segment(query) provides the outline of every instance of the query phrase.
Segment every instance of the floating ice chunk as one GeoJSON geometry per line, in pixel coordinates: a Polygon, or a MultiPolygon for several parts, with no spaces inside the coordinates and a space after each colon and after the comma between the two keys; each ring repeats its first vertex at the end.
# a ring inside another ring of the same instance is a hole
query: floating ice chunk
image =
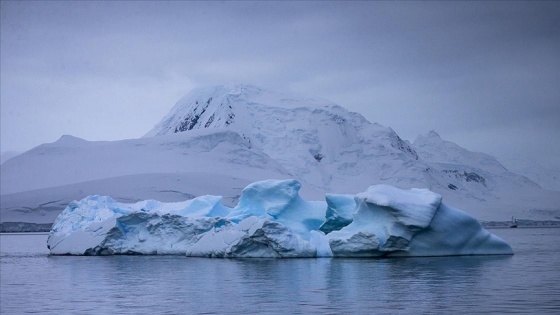
{"type": "MultiPolygon", "coordinates": [[[[65,234],[69,230],[65,229],[54,230],[54,226],[50,233],[47,243],[51,254],[56,255],[75,255],[98,254],[111,254],[113,253],[99,251],[95,253],[91,253],[91,249],[95,248],[102,244],[107,237],[107,234],[110,229],[115,226],[116,220],[116,216],[112,216],[103,221],[99,222],[91,223],[87,225],[82,225],[80,229],[74,230],[65,234]]],[[[65,222],[63,219],[61,222],[65,222]]]]}
{"type": "Polygon", "coordinates": [[[301,184],[296,180],[266,180],[250,184],[243,190],[238,204],[227,217],[229,219],[234,222],[238,222],[251,216],[255,216],[268,219],[282,224],[290,228],[292,232],[297,234],[304,239],[309,240],[309,231],[316,230],[325,222],[325,202],[319,201],[305,201],[299,195],[301,184]]]}
{"type": "Polygon", "coordinates": [[[511,247],[505,242],[482,228],[478,221],[462,211],[447,206],[441,203],[441,196],[428,190],[422,189],[401,190],[392,186],[382,185],[371,186],[366,192],[356,195],[357,210],[354,214],[353,222],[339,231],[335,231],[327,235],[334,256],[358,257],[367,256],[431,256],[454,255],[492,254],[513,254],[511,247]]]}
{"type": "Polygon", "coordinates": [[[353,195],[326,194],[325,198],[327,203],[326,217],[326,221],[320,227],[321,231],[327,234],[335,230],[339,230],[348,225],[353,221],[353,213],[356,209],[356,203],[353,195]]]}
{"type": "Polygon", "coordinates": [[[500,238],[484,229],[478,221],[463,211],[442,204],[437,211],[428,228],[418,232],[414,237],[407,251],[390,253],[390,256],[434,256],[467,255],[504,254],[514,254],[510,245],[500,238]]]}
{"type": "Polygon", "coordinates": [[[167,203],[151,200],[130,204],[119,203],[109,197],[91,196],[70,204],[57,219],[49,235],[48,244],[52,254],[99,255],[124,254],[177,254],[206,257],[340,257],[431,256],[489,254],[513,254],[511,248],[506,242],[484,230],[476,220],[465,213],[441,203],[441,196],[426,189],[401,190],[387,185],[372,186],[365,192],[355,195],[326,195],[326,201],[304,201],[299,195],[300,183],[294,180],[267,180],[249,185],[243,191],[238,205],[233,209],[223,206],[218,196],[201,196],[185,202],[167,203]]]}
{"type": "Polygon", "coordinates": [[[428,226],[441,202],[441,196],[428,190],[421,189],[403,190],[387,185],[370,186],[367,191],[356,195],[355,200],[357,209],[354,215],[353,222],[339,231],[334,231],[328,235],[334,256],[381,256],[391,251],[406,250],[414,234],[428,226]]]}
{"type": "Polygon", "coordinates": [[[414,188],[408,191],[399,189],[395,187],[387,185],[376,185],[368,188],[366,192],[360,193],[356,195],[356,201],[363,204],[375,205],[381,207],[385,207],[390,215],[397,221],[403,225],[418,228],[423,228],[427,227],[436,211],[441,203],[442,197],[438,194],[425,189],[418,189],[414,188]]]}
{"type": "Polygon", "coordinates": [[[220,196],[201,196],[184,202],[164,203],[154,200],[141,201],[134,204],[120,203],[109,197],[93,195],[71,203],[56,219],[51,230],[48,242],[52,254],[84,254],[88,255],[113,254],[184,254],[187,247],[200,238],[202,233],[217,225],[224,225],[228,222],[222,218],[232,210],[222,205],[220,196]]]}
{"type": "Polygon", "coordinates": [[[168,204],[160,203],[157,212],[161,214],[165,214],[167,213],[190,217],[225,217],[231,210],[231,209],[221,204],[222,197],[220,196],[205,195],[184,202],[172,203],[168,204]],[[171,205],[174,207],[169,207],[165,205],[171,205]]]}
{"type": "Polygon", "coordinates": [[[94,195],[85,198],[79,201],[72,201],[61,214],[57,218],[53,224],[51,234],[64,235],[68,235],[75,231],[86,230],[90,225],[102,222],[114,217],[133,213],[135,210],[132,204],[120,204],[110,197],[94,195]]]}
{"type": "Polygon", "coordinates": [[[298,204],[301,200],[298,193],[302,185],[297,180],[267,180],[253,183],[244,188],[241,194],[238,204],[228,216],[231,221],[238,222],[253,215],[254,216],[272,219],[277,218],[294,206],[298,204]]]}
{"type": "Polygon", "coordinates": [[[53,224],[52,231],[57,234],[68,234],[78,230],[84,230],[90,225],[94,223],[102,222],[110,218],[131,214],[137,212],[157,213],[161,215],[168,214],[174,214],[189,217],[224,217],[232,210],[220,203],[222,197],[208,195],[195,198],[184,202],[164,203],[154,200],[147,200],[138,202],[134,204],[120,203],[107,196],[91,195],[79,201],[73,201],[67,207],[57,218],[53,224]]]}
{"type": "Polygon", "coordinates": [[[225,219],[217,217],[198,217],[194,218],[190,217],[168,214],[161,215],[156,213],[137,212],[117,219],[115,225],[108,231],[104,240],[97,246],[86,251],[86,254],[183,254],[207,232],[212,230],[230,224],[225,219]]]}
{"type": "Polygon", "coordinates": [[[339,235],[331,235],[329,241],[329,245],[334,256],[343,257],[374,257],[383,256],[379,248],[380,242],[376,235],[370,232],[356,231],[358,232],[339,235]]]}
{"type": "Polygon", "coordinates": [[[186,252],[186,256],[218,257],[225,257],[229,258],[240,257],[260,258],[269,257],[281,258],[312,257],[316,257],[316,250],[315,246],[294,233],[287,227],[277,222],[262,218],[252,216],[233,226],[229,226],[218,231],[207,233],[193,246],[186,252]]]}

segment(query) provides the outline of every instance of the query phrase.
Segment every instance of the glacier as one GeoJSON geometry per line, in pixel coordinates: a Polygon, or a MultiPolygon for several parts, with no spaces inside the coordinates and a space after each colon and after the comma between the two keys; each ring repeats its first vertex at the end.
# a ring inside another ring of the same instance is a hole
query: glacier
{"type": "Polygon", "coordinates": [[[393,257],[471,255],[512,255],[514,250],[505,241],[483,229],[477,220],[464,212],[444,204],[440,195],[427,189],[404,190],[388,185],[375,185],[358,194],[327,194],[324,201],[307,201],[300,197],[301,183],[293,179],[256,181],[243,189],[237,205],[231,208],[222,204],[222,197],[210,195],[200,196],[187,201],[166,203],[154,200],[147,200],[135,203],[121,203],[107,196],[94,195],[70,203],[54,222],[47,242],[51,255],[117,255],[121,254],[180,255],[196,257],[235,258],[239,257],[262,258],[345,257],[393,257]]]}

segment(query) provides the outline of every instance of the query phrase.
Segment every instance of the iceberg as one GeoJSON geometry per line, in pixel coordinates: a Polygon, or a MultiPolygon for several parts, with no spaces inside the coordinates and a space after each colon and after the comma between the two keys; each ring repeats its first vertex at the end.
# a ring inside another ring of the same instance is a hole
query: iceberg
{"type": "Polygon", "coordinates": [[[306,201],[298,195],[302,184],[293,180],[267,180],[253,183],[243,189],[237,206],[230,208],[223,205],[220,196],[201,196],[184,202],[166,203],[150,200],[130,204],[118,202],[109,197],[95,195],[70,203],[57,218],[51,230],[47,243],[52,255],[117,255],[121,254],[176,255],[229,258],[243,257],[262,258],[341,257],[393,257],[471,255],[513,255],[512,248],[505,241],[483,229],[477,220],[464,212],[444,204],[440,195],[425,189],[402,190],[388,185],[375,185],[356,195],[327,194],[324,201],[306,201]]]}

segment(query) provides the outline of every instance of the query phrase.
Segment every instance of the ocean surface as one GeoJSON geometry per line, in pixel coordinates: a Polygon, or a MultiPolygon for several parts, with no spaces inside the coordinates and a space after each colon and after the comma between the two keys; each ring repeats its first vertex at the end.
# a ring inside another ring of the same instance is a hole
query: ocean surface
{"type": "Polygon", "coordinates": [[[519,228],[490,230],[510,243],[515,251],[514,256],[488,256],[380,259],[222,259],[189,258],[181,256],[123,256],[89,257],[49,256],[46,246],[47,234],[0,234],[0,314],[36,313],[47,314],[77,313],[82,314],[234,314],[244,313],[305,314],[313,313],[330,314],[501,313],[560,313],[560,228],[519,228]]]}

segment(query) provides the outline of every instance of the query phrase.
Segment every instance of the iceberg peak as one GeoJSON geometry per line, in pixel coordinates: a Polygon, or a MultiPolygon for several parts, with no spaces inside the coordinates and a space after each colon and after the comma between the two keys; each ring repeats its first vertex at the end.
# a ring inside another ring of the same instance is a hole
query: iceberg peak
{"type": "Polygon", "coordinates": [[[297,180],[291,179],[289,180],[269,180],[252,183],[242,190],[241,196],[238,204],[228,216],[231,220],[235,220],[239,221],[251,216],[264,216],[272,218],[276,218],[282,215],[282,213],[288,210],[301,200],[298,193],[302,185],[297,180]]]}
{"type": "Polygon", "coordinates": [[[220,205],[218,196],[204,196],[178,203],[163,203],[151,200],[130,204],[119,203],[109,197],[91,196],[70,204],[58,217],[49,235],[48,245],[52,254],[97,255],[126,254],[180,254],[190,256],[215,257],[372,257],[495,254],[513,254],[512,249],[506,242],[484,230],[477,220],[462,212],[441,203],[441,196],[424,189],[413,189],[406,191],[386,185],[371,186],[368,190],[353,197],[349,195],[327,195],[327,201],[305,201],[297,194],[302,185],[295,180],[266,180],[248,185],[243,191],[239,204],[233,209],[220,205]]]}

